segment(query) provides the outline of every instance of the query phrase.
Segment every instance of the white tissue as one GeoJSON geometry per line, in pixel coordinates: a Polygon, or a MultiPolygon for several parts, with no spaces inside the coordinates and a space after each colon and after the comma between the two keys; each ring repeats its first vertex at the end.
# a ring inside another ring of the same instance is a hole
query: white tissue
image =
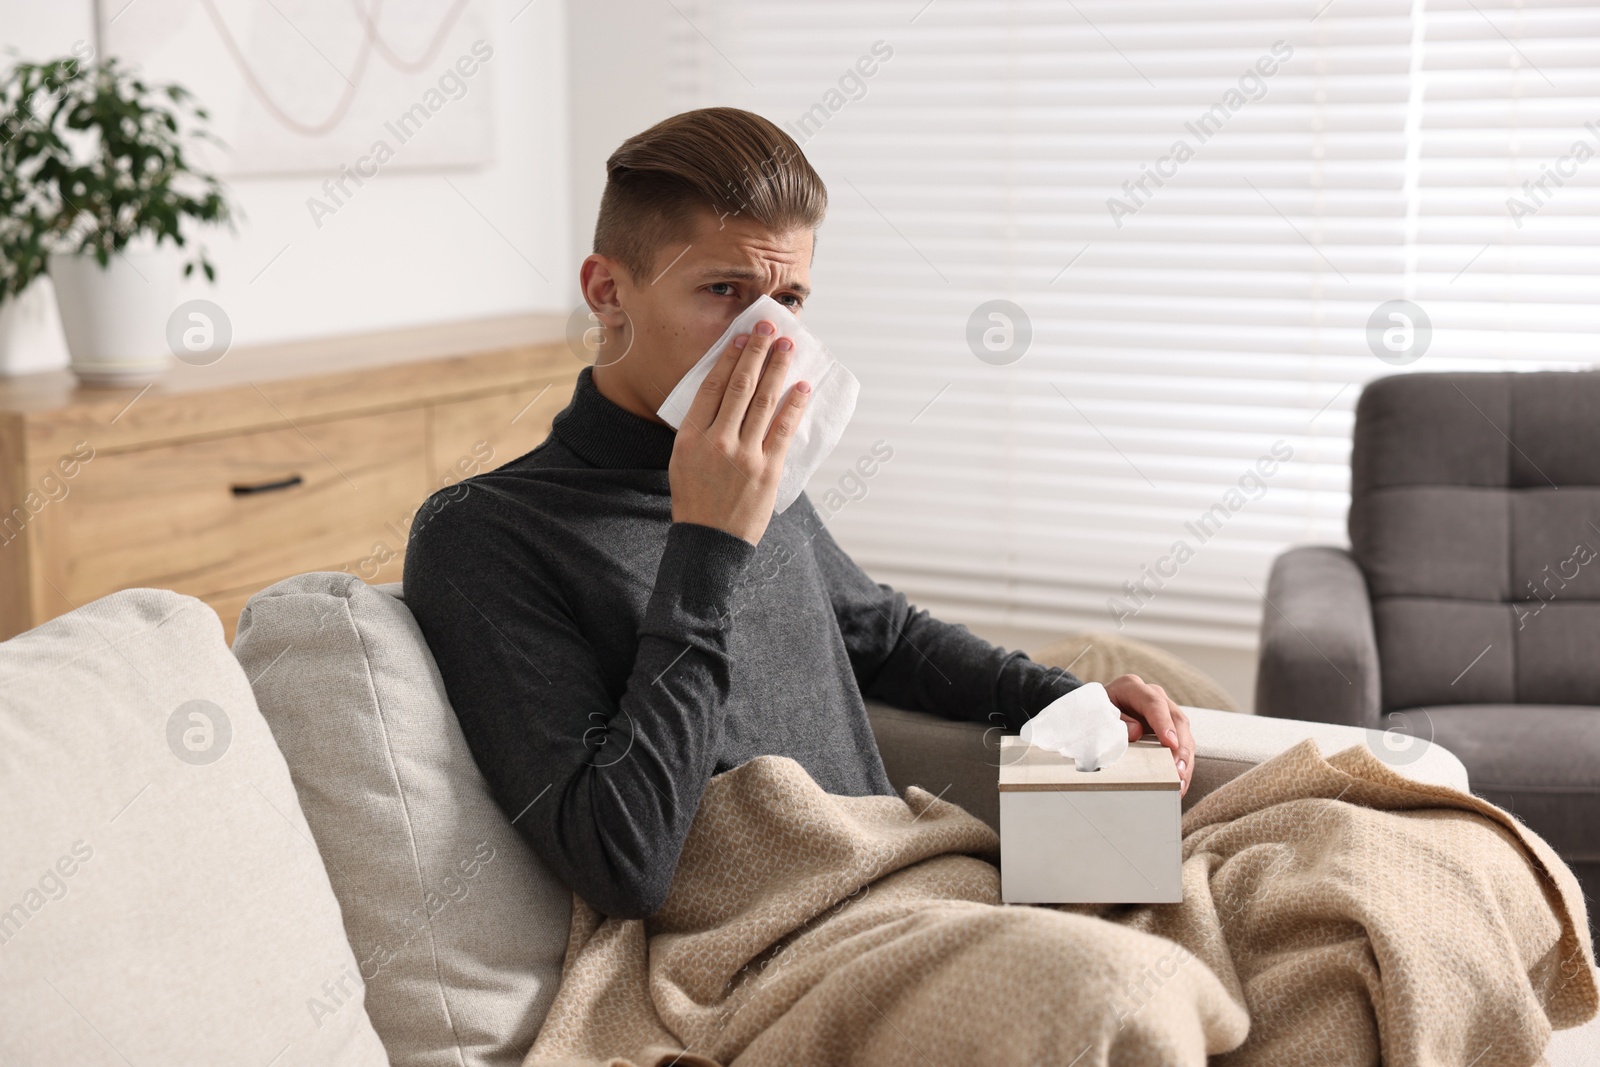
{"type": "Polygon", "coordinates": [[[1020,737],[1030,744],[1054,751],[1074,760],[1077,771],[1093,771],[1113,763],[1123,755],[1128,746],[1127,725],[1101,683],[1086,683],[1057,699],[1025,723],[1020,730],[1020,737]]]}
{"type": "Polygon", "coordinates": [[[680,427],[701,384],[736,334],[752,332],[755,324],[764,318],[775,324],[775,338],[789,337],[795,345],[781,394],[786,398],[795,382],[806,379],[813,391],[788,450],[773,509],[780,514],[790,506],[838,442],[854,410],[859,390],[858,380],[783,305],[764,293],[739,315],[699,361],[684,375],[656,413],[675,429],[680,427]]]}

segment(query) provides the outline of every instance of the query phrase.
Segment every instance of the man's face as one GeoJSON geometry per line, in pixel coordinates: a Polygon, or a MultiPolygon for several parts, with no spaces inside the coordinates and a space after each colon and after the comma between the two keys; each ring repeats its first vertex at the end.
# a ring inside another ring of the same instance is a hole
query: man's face
{"type": "Polygon", "coordinates": [[[695,230],[688,241],[659,250],[650,276],[633,279],[624,268],[601,256],[591,254],[582,267],[582,281],[592,306],[627,355],[594,368],[594,382],[603,395],[626,409],[660,422],[654,413],[672,389],[740,313],[764,293],[798,315],[808,292],[814,233],[807,228],[777,234],[749,220],[704,209],[697,213],[695,230]]]}

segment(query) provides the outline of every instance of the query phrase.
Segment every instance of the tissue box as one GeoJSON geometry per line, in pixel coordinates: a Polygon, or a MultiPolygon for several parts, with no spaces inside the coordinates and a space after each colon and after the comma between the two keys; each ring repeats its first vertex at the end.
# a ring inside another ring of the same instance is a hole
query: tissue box
{"type": "Polygon", "coordinates": [[[1152,739],[1131,743],[1123,757],[1095,772],[1078,772],[1073,761],[1053,751],[1031,746],[1019,736],[1004,736],[1002,740],[999,779],[1002,899],[1008,903],[1140,903],[1181,901],[1181,785],[1171,752],[1152,739]]]}

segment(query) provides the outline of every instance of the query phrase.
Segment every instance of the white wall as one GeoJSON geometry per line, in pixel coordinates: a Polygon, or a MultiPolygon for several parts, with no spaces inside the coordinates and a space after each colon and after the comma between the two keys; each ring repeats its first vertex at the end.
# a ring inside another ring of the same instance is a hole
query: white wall
{"type": "MultiPolygon", "coordinates": [[[[488,167],[427,173],[383,170],[318,229],[305,203],[319,193],[324,175],[234,179],[228,184],[241,216],[236,234],[218,229],[205,236],[219,275],[215,287],[193,282],[181,297],[203,296],[218,303],[232,319],[235,345],[528,311],[569,311],[578,299],[569,225],[566,6],[561,0],[495,0],[492,12],[494,58],[485,67],[495,80],[495,161],[488,167]]],[[[14,45],[24,58],[38,60],[69,54],[74,42],[92,40],[90,0],[0,0],[0,48],[14,45]]],[[[10,351],[26,367],[65,364],[65,353],[49,295],[30,292],[31,299],[8,315],[10,351]]],[[[114,14],[124,0],[106,0],[107,12],[114,14]]]]}
{"type": "Polygon", "coordinates": [[[675,7],[663,0],[570,0],[567,25],[571,127],[570,151],[571,237],[576,261],[592,251],[593,230],[605,181],[605,160],[625,139],[678,112],[669,88],[669,44],[673,32],[684,20],[675,7]]]}

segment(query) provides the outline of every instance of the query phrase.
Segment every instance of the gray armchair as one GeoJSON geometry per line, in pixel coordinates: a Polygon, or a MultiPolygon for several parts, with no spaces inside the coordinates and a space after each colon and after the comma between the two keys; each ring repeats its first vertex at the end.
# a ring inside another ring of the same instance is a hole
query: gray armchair
{"type": "Polygon", "coordinates": [[[1267,585],[1255,706],[1261,715],[1402,731],[1442,744],[1465,764],[1475,793],[1508,810],[1551,843],[1590,889],[1600,887],[1600,372],[1411,374],[1369,383],[1358,404],[1351,460],[1350,549],[1299,546],[1278,557],[1267,585]]]}

